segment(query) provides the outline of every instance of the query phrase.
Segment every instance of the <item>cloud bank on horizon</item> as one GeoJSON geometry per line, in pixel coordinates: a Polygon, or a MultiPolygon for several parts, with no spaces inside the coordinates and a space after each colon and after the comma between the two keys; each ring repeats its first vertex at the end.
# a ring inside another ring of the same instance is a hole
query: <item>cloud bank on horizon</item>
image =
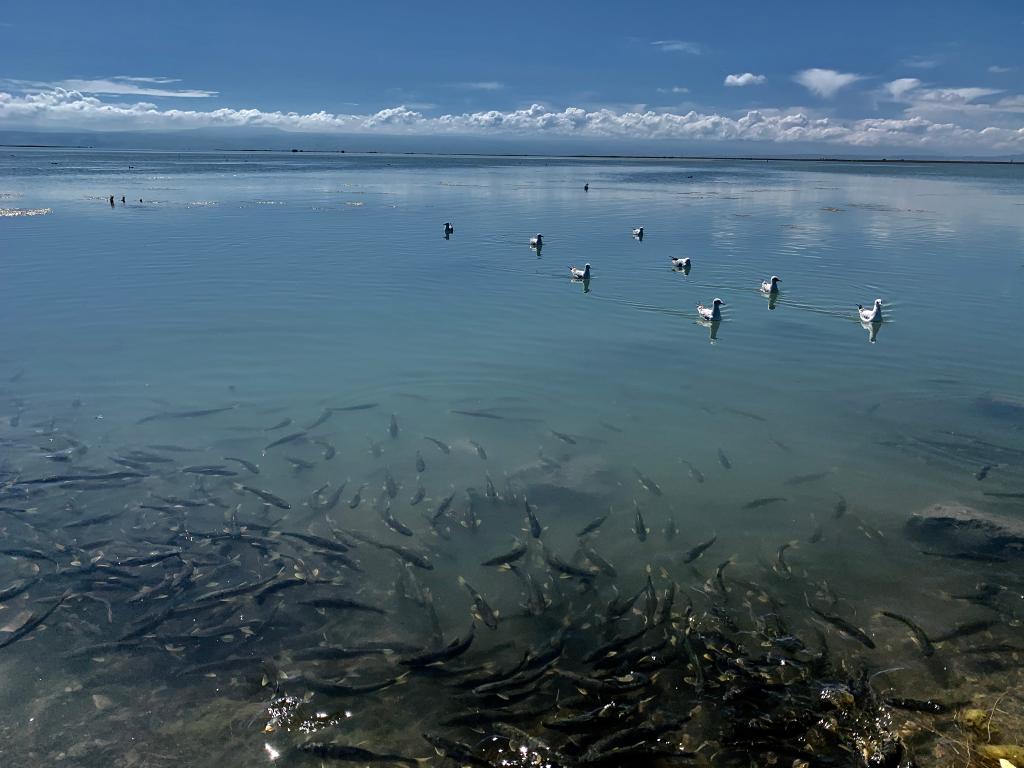
{"type": "MultiPolygon", "coordinates": [[[[573,106],[557,109],[538,104],[509,111],[496,110],[430,115],[401,105],[363,114],[332,113],[324,111],[305,113],[226,108],[205,110],[162,107],[150,102],[116,102],[62,87],[20,93],[0,92],[0,126],[28,128],[110,130],[173,130],[207,128],[269,128],[306,133],[371,133],[407,135],[550,137],[633,140],[745,141],[789,145],[812,142],[859,148],[896,147],[915,150],[1024,151],[1024,127],[966,126],[941,117],[951,112],[981,116],[998,113],[1024,114],[1024,96],[1005,97],[993,103],[980,101],[1000,93],[995,89],[972,88],[950,89],[925,88],[917,78],[903,78],[884,85],[885,98],[908,101],[908,111],[929,112],[897,118],[866,118],[847,120],[777,109],[749,110],[737,116],[691,110],[684,113],[655,110],[619,111],[609,108],[587,109],[573,106]]],[[[807,87],[826,95],[852,81],[847,78],[815,79],[807,87]]]]}

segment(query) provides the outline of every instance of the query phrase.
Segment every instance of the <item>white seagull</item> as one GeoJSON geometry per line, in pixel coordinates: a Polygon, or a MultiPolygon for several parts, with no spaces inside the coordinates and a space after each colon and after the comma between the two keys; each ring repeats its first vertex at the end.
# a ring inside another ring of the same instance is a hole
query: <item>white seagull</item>
{"type": "Polygon", "coordinates": [[[720,306],[724,306],[724,302],[719,298],[714,298],[711,309],[700,304],[696,306],[701,319],[714,322],[722,320],[720,306]]]}
{"type": "Polygon", "coordinates": [[[858,304],[859,319],[864,323],[881,323],[883,318],[881,308],[882,303],[881,299],[876,299],[872,309],[866,309],[861,305],[858,304]]]}
{"type": "Polygon", "coordinates": [[[638,239],[642,239],[644,235],[644,229],[642,226],[632,229],[632,235],[638,239]]]}
{"type": "Polygon", "coordinates": [[[530,246],[533,248],[541,248],[543,245],[543,235],[539,233],[536,236],[530,239],[530,246]]]}
{"type": "Polygon", "coordinates": [[[571,279],[586,280],[590,279],[590,272],[591,266],[588,262],[583,269],[581,269],[575,266],[570,266],[571,279]]]}
{"type": "Polygon", "coordinates": [[[780,278],[776,276],[772,276],[769,281],[762,281],[761,286],[761,292],[768,294],[778,294],[779,292],[778,283],[780,282],[780,278]]]}
{"type": "Polygon", "coordinates": [[[449,222],[444,223],[444,235],[451,235],[454,231],[454,226],[449,222]]]}
{"type": "Polygon", "coordinates": [[[678,258],[680,257],[671,257],[671,260],[673,267],[681,269],[689,269],[691,265],[690,258],[686,257],[678,258]]]}

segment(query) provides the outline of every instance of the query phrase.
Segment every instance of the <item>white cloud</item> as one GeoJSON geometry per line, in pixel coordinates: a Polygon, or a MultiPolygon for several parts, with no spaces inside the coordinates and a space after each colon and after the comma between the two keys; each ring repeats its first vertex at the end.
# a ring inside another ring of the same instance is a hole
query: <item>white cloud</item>
{"type": "Polygon", "coordinates": [[[937,88],[915,91],[912,95],[915,101],[919,103],[923,102],[946,107],[956,108],[972,104],[979,99],[999,94],[1002,90],[979,87],[964,87],[960,88],[937,88]]]}
{"type": "Polygon", "coordinates": [[[902,78],[886,83],[884,87],[887,93],[894,99],[901,100],[904,95],[913,90],[918,88],[921,84],[920,80],[916,78],[902,78]]]}
{"type": "Polygon", "coordinates": [[[824,98],[831,98],[842,88],[863,78],[859,75],[850,73],[842,73],[831,69],[812,68],[803,70],[795,75],[794,80],[817,95],[824,98]]]}
{"type": "Polygon", "coordinates": [[[493,91],[501,90],[505,87],[503,83],[495,81],[478,81],[474,82],[465,82],[453,83],[452,87],[470,90],[493,91]]]}
{"type": "Polygon", "coordinates": [[[739,87],[751,85],[758,85],[766,82],[766,76],[748,72],[740,74],[729,74],[724,81],[724,86],[739,87]]]}
{"type": "Polygon", "coordinates": [[[1016,67],[1012,67],[993,65],[988,68],[988,73],[999,74],[1004,74],[1009,73],[1015,71],[1016,67]]]}
{"type": "Polygon", "coordinates": [[[218,96],[218,91],[191,89],[169,89],[156,86],[181,82],[177,79],[160,77],[135,77],[122,75],[107,78],[87,79],[70,79],[54,82],[40,82],[16,80],[6,80],[1,83],[25,91],[42,91],[60,88],[87,94],[143,96],[179,98],[206,98],[218,96]]]}
{"type": "Polygon", "coordinates": [[[938,57],[930,56],[913,56],[903,59],[900,63],[904,66],[919,69],[933,69],[940,65],[940,61],[938,57]]]}
{"type": "Polygon", "coordinates": [[[679,86],[674,86],[667,88],[659,88],[656,90],[660,93],[671,94],[685,94],[689,93],[689,89],[685,87],[679,86]]]}
{"type": "Polygon", "coordinates": [[[838,120],[830,117],[812,117],[802,112],[772,112],[750,111],[740,117],[690,111],[684,114],[662,111],[616,111],[605,108],[590,110],[570,106],[559,112],[537,104],[513,111],[494,110],[429,117],[407,106],[390,107],[371,114],[300,113],[243,109],[188,110],[158,107],[151,103],[108,103],[97,97],[59,88],[50,91],[18,94],[0,92],[0,123],[9,128],[20,127],[85,130],[165,130],[218,127],[243,128],[275,128],[287,131],[317,133],[372,133],[408,135],[492,135],[522,137],[551,136],[621,140],[755,141],[786,145],[812,142],[844,147],[897,147],[912,151],[983,153],[1024,151],[1024,126],[1004,127],[990,125],[976,129],[916,116],[899,119],[838,120]]]}
{"type": "Polygon", "coordinates": [[[652,45],[665,52],[682,52],[694,55],[698,55],[702,53],[703,49],[701,45],[697,43],[677,40],[660,40],[651,42],[652,45]]]}
{"type": "Polygon", "coordinates": [[[118,75],[110,79],[135,82],[166,84],[178,82],[181,82],[180,78],[156,77],[139,77],[118,75]]]}
{"type": "Polygon", "coordinates": [[[1024,94],[1019,94],[1017,95],[1005,97],[996,102],[995,107],[1002,110],[1016,112],[1024,111],[1024,94]]]}

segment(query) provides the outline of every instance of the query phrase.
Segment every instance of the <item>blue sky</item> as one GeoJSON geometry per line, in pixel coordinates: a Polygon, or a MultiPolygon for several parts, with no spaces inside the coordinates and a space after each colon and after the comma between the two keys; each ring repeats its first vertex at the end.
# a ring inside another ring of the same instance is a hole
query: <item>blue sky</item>
{"type": "Polygon", "coordinates": [[[140,0],[99,5],[67,2],[11,4],[0,10],[0,128],[63,130],[281,129],[293,132],[497,136],[521,140],[555,137],[598,142],[680,142],[717,151],[716,145],[795,150],[811,144],[868,150],[896,148],[942,154],[1024,153],[1024,4],[1016,2],[704,3],[405,3],[158,3],[140,0]]]}

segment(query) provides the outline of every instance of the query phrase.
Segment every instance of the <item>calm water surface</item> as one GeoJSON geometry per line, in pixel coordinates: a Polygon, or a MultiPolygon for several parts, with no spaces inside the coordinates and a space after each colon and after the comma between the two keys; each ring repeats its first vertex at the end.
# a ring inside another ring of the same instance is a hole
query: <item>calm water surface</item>
{"type": "MultiPolygon", "coordinates": [[[[193,546],[194,558],[151,566],[121,588],[67,579],[83,562],[115,563],[140,552],[180,545],[189,529],[213,531],[232,515],[282,530],[329,534],[332,527],[434,552],[435,571],[416,575],[428,582],[446,642],[466,633],[471,596],[455,580],[463,575],[505,618],[499,629],[479,631],[479,664],[491,653],[499,665],[558,627],[522,621],[520,582],[478,561],[533,537],[524,528],[522,496],[529,497],[544,528],[543,541],[569,561],[577,530],[611,508],[594,542],[618,569],[618,589],[634,593],[650,570],[661,587],[672,579],[704,609],[699,592],[717,565],[731,556],[737,580],[768,586],[802,623],[881,677],[871,679],[879,692],[949,701],[990,701],[1019,679],[1019,665],[978,669],[949,658],[923,661],[903,626],[879,616],[880,609],[915,617],[933,637],[993,610],[948,598],[993,581],[1015,594],[986,631],[991,644],[1020,635],[1020,561],[992,564],[923,555],[902,528],[912,511],[950,500],[1021,521],[1021,500],[983,494],[1024,492],[1024,170],[1014,166],[890,166],[783,162],[579,161],[267,153],[119,153],[6,149],[0,156],[0,503],[18,511],[0,517],[7,547],[43,551],[50,559],[14,554],[0,563],[0,590],[19,580],[42,581],[0,605],[0,643],[67,590],[74,592],[44,626],[0,651],[0,749],[42,765],[254,764],[287,752],[301,728],[273,718],[291,670],[288,651],[338,637],[331,615],[300,607],[298,594],[282,591],[278,610],[227,599],[222,623],[200,616],[143,634],[156,650],[60,658],[65,649],[124,638],[126,625],[162,608],[143,591],[191,561],[199,572],[195,594],[274,576],[302,558],[304,578],[344,572],[321,555],[276,553],[254,564],[249,553],[214,542],[193,546]],[[169,455],[174,463],[143,463],[144,479],[125,487],[34,486],[23,480],[126,469],[110,461],[136,450],[169,455]],[[876,638],[872,653],[807,612],[806,601],[852,620],[876,638]],[[232,668],[175,677],[199,662],[243,655],[268,661],[254,679],[232,668]],[[391,504],[396,516],[415,530],[407,538],[379,520],[386,471],[400,488],[391,504]],[[212,494],[224,503],[174,515],[155,497],[212,494]],[[447,540],[423,518],[455,490],[454,515],[447,540]],[[885,323],[866,329],[855,307],[882,298],[885,323]],[[699,324],[695,305],[726,302],[721,326],[699,324]],[[237,481],[290,501],[290,511],[265,506],[237,481]],[[239,476],[199,476],[181,466],[226,465],[239,476]],[[124,515],[89,527],[59,527],[109,511],[124,515]],[[757,289],[771,274],[782,278],[777,303],[757,289]],[[568,265],[593,265],[588,285],[568,279],[568,265]],[[703,559],[683,563],[693,545],[718,537],[703,559]],[[301,440],[263,450],[330,413],[301,440]],[[328,513],[317,508],[346,481],[341,503],[328,513]],[[650,531],[644,543],[635,536],[637,507],[650,531]],[[673,271],[670,257],[690,256],[690,273],[673,271]],[[480,507],[489,477],[501,498],[480,507]],[[258,478],[223,456],[260,464],[258,478]],[[206,645],[194,637],[232,621],[206,645]],[[282,626],[253,630],[246,622],[282,620],[282,626]],[[349,499],[363,483],[365,501],[350,509],[349,499]],[[542,252],[530,250],[529,237],[544,233],[542,252]]],[[[347,714],[320,735],[417,758],[434,754],[418,735],[436,726],[417,706],[423,697],[445,712],[416,674],[395,687],[346,702],[347,714]]],[[[401,640],[429,647],[429,634],[402,601],[386,551],[356,547],[366,572],[344,582],[401,618],[401,640]]],[[[598,615],[614,593],[611,579],[595,593],[565,597],[566,615],[598,615]]],[[[397,622],[355,612],[341,622],[344,632],[379,638],[397,622]]],[[[539,575],[547,571],[537,541],[526,559],[539,575]]],[[[381,679],[382,671],[347,670],[352,681],[381,679]]],[[[706,735],[695,730],[681,741],[696,749],[706,735]]]]}

